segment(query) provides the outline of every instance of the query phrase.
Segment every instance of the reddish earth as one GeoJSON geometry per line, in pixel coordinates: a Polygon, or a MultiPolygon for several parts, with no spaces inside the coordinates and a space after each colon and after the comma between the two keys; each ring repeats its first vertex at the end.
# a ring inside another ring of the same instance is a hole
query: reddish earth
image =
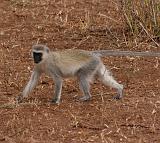
{"type": "Polygon", "coordinates": [[[111,70],[116,79],[125,86],[123,99],[117,102],[111,98],[117,93],[108,87],[106,87],[96,80],[92,87],[92,100],[88,102],[80,102],[73,100],[78,96],[82,95],[75,80],[65,80],[63,88],[61,105],[50,104],[54,89],[54,83],[50,77],[43,76],[38,85],[29,97],[23,103],[18,104],[14,101],[22,90],[29,79],[33,67],[33,63],[30,54],[31,46],[36,43],[47,44],[53,50],[72,48],[92,50],[97,49],[106,49],[139,50],[143,51],[148,50],[157,50],[158,48],[154,47],[152,43],[139,42],[136,46],[129,42],[127,44],[124,38],[125,32],[123,19],[120,8],[120,3],[116,0],[80,0],[41,0],[37,1],[23,0],[1,0],[0,7],[0,86],[0,142],[5,143],[78,143],[82,142],[87,143],[91,142],[96,143],[160,143],[160,80],[159,64],[160,60],[158,58],[122,57],[107,57],[102,60],[111,70]]]}

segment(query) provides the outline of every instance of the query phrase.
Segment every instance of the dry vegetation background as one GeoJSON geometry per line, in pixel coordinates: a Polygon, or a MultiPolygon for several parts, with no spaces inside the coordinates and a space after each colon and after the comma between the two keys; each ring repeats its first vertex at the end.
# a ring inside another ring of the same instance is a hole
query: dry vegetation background
{"type": "Polygon", "coordinates": [[[33,68],[33,63],[30,54],[32,44],[40,43],[48,45],[52,50],[65,49],[69,48],[90,50],[99,49],[114,49],[140,51],[160,51],[159,47],[160,35],[160,4],[159,0],[96,0],[1,0],[0,5],[0,142],[5,143],[78,143],[120,143],[160,143],[160,85],[159,58],[127,57],[107,57],[102,60],[111,70],[116,79],[125,86],[124,94],[124,98],[119,101],[112,100],[113,95],[117,93],[114,90],[104,86],[96,80],[92,87],[92,100],[88,102],[79,102],[74,100],[74,98],[81,95],[76,80],[65,80],[63,88],[61,105],[50,104],[54,89],[54,83],[50,77],[43,76],[38,85],[28,99],[21,104],[16,104],[15,99],[22,90],[28,80],[33,68]]]}

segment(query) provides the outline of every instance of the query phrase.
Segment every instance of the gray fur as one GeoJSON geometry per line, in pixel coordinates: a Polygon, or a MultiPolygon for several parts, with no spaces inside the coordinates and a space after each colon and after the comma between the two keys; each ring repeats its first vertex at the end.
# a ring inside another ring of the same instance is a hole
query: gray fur
{"type": "Polygon", "coordinates": [[[76,74],[79,80],[80,88],[81,89],[83,93],[83,97],[80,98],[80,100],[89,100],[91,96],[90,93],[90,87],[89,82],[91,82],[93,77],[95,76],[96,72],[100,62],[99,58],[96,58],[94,59],[89,63],[79,69],[76,74]]]}
{"type": "Polygon", "coordinates": [[[147,52],[149,51],[141,52],[130,51],[126,51],[112,50],[94,50],[96,51],[92,51],[93,56],[94,55],[97,55],[101,57],[108,56],[117,56],[115,57],[120,56],[131,56],[135,57],[136,56],[151,57],[160,57],[160,52],[147,52]]]}
{"type": "Polygon", "coordinates": [[[60,101],[62,88],[62,82],[63,82],[61,78],[54,78],[55,84],[55,94],[53,98],[52,102],[57,103],[61,102],[60,101]]]}
{"type": "Polygon", "coordinates": [[[30,93],[32,90],[36,85],[40,76],[40,72],[38,70],[34,70],[32,74],[29,82],[23,92],[23,96],[26,97],[27,97],[28,93],[30,93]]]}

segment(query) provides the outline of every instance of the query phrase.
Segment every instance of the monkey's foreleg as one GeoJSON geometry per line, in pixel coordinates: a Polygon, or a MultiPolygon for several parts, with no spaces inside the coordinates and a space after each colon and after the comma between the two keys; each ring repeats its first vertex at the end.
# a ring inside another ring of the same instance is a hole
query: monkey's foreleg
{"type": "Polygon", "coordinates": [[[28,95],[33,89],[36,85],[38,81],[40,74],[39,72],[35,70],[34,72],[33,70],[33,72],[30,79],[28,83],[21,94],[18,96],[18,102],[22,102],[23,98],[26,98],[28,95]]]}
{"type": "Polygon", "coordinates": [[[63,82],[61,78],[57,78],[53,79],[55,80],[55,95],[53,99],[52,100],[53,103],[59,103],[60,101],[62,88],[62,84],[63,82]]]}

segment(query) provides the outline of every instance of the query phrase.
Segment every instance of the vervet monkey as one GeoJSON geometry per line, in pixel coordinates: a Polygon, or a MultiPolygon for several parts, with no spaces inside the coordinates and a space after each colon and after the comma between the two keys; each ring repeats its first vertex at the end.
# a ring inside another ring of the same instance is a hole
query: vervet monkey
{"type": "Polygon", "coordinates": [[[101,62],[100,56],[113,56],[118,55],[140,56],[160,56],[160,54],[158,53],[141,52],[121,51],[104,50],[100,51],[90,51],[71,49],[70,50],[56,51],[51,52],[49,48],[43,45],[34,45],[32,51],[32,55],[35,65],[35,66],[30,79],[28,83],[24,89],[22,93],[18,98],[18,101],[21,102],[23,98],[28,96],[28,95],[36,85],[39,78],[42,73],[46,73],[48,75],[52,77],[55,83],[55,94],[52,100],[52,102],[56,103],[60,102],[63,79],[63,78],[72,77],[77,77],[81,89],[83,93],[83,95],[80,99],[80,100],[85,101],[90,99],[91,98],[90,89],[90,84],[96,75],[97,76],[98,76],[101,81],[106,85],[108,85],[117,90],[117,95],[114,97],[117,99],[121,99],[123,95],[123,85],[118,83],[113,77],[109,71],[105,66],[102,61],[101,62]]]}
{"type": "Polygon", "coordinates": [[[73,50],[55,51],[51,52],[48,47],[47,47],[43,45],[34,45],[32,51],[32,56],[34,60],[35,66],[30,79],[28,83],[24,89],[22,93],[18,98],[19,102],[25,97],[29,96],[28,95],[36,85],[39,78],[42,73],[46,73],[48,75],[52,77],[55,83],[55,94],[52,100],[52,102],[59,103],[60,101],[62,86],[63,78],[72,77],[77,77],[81,89],[83,93],[83,96],[79,99],[83,101],[88,100],[89,100],[91,96],[90,91],[90,81],[91,83],[95,75],[97,75],[105,85],[109,85],[114,88],[117,89],[117,94],[118,94],[115,98],[119,99],[122,98],[123,85],[122,85],[118,83],[114,79],[110,73],[106,68],[98,55],[91,52],[83,50],[73,50]]]}

